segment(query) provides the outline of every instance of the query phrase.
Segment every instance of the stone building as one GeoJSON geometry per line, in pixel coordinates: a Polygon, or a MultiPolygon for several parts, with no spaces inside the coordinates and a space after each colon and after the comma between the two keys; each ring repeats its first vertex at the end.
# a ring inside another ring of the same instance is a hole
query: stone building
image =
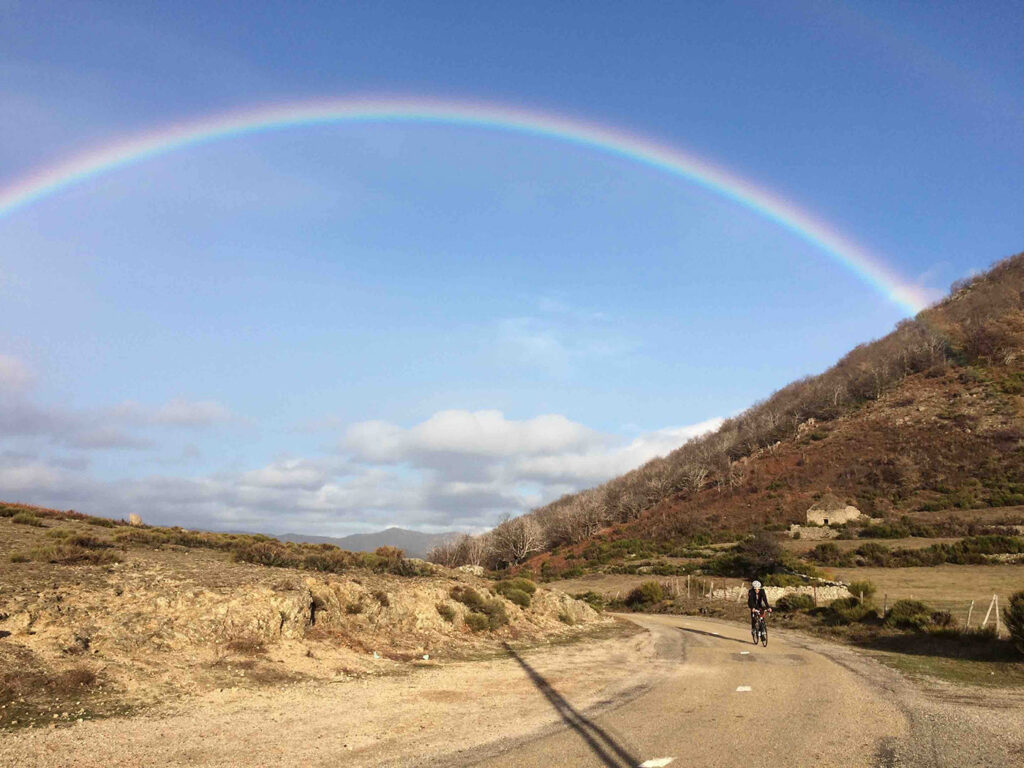
{"type": "Polygon", "coordinates": [[[838,525],[861,518],[862,514],[857,508],[842,501],[831,493],[827,493],[807,510],[807,523],[815,525],[838,525]]]}

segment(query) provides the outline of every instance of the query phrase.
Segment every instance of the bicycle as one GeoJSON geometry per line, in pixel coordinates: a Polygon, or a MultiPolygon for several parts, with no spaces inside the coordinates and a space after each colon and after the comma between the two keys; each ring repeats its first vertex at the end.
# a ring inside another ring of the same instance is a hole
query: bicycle
{"type": "Polygon", "coordinates": [[[751,633],[753,639],[753,643],[756,644],[760,641],[762,646],[766,647],[768,640],[767,628],[765,618],[768,611],[763,609],[756,612],[758,617],[757,622],[751,633]]]}

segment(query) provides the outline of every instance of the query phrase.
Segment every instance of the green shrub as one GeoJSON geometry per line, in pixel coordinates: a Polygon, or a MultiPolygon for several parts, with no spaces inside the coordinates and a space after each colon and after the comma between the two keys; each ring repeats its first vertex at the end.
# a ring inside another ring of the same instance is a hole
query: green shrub
{"type": "Polygon", "coordinates": [[[503,601],[499,599],[494,599],[486,601],[479,611],[487,617],[489,628],[493,630],[509,623],[509,619],[503,601]]]}
{"type": "Polygon", "coordinates": [[[506,589],[501,594],[511,602],[524,608],[528,608],[531,604],[531,598],[529,594],[524,591],[517,589],[506,589]]]}
{"type": "Polygon", "coordinates": [[[162,532],[155,530],[124,527],[114,532],[113,538],[116,543],[127,546],[127,545],[136,544],[147,546],[158,546],[167,542],[167,538],[162,532]]]}
{"type": "Polygon", "coordinates": [[[806,583],[804,579],[794,574],[782,573],[777,573],[764,576],[762,580],[764,586],[783,587],[791,587],[800,586],[806,583]]]}
{"type": "Polygon", "coordinates": [[[641,584],[630,592],[626,598],[625,603],[632,608],[646,607],[661,602],[664,598],[664,590],[660,583],[653,581],[648,581],[641,584]]]}
{"type": "Polygon", "coordinates": [[[453,607],[445,603],[436,603],[436,609],[439,615],[446,621],[450,623],[454,622],[456,613],[453,607]]]}
{"type": "Polygon", "coordinates": [[[864,601],[869,601],[876,594],[877,590],[873,583],[867,580],[851,582],[848,586],[848,590],[855,596],[864,601]]]}
{"type": "Polygon", "coordinates": [[[571,626],[575,625],[576,622],[572,615],[566,611],[561,611],[558,615],[558,619],[563,623],[571,626]]]}
{"type": "Polygon", "coordinates": [[[835,599],[830,605],[826,619],[829,623],[838,624],[848,624],[873,620],[877,619],[877,614],[874,609],[864,604],[855,597],[835,599]]]}
{"type": "Polygon", "coordinates": [[[857,548],[856,553],[868,566],[881,567],[887,567],[891,565],[892,558],[890,549],[875,542],[869,542],[857,548]]]}
{"type": "Polygon", "coordinates": [[[515,578],[513,579],[500,581],[495,584],[493,588],[495,592],[502,595],[512,602],[525,608],[530,606],[531,602],[531,595],[535,592],[537,587],[533,582],[523,578],[515,578]]]}
{"type": "Polygon", "coordinates": [[[496,584],[495,590],[500,592],[501,588],[517,589],[525,592],[531,596],[537,591],[537,585],[532,581],[522,576],[501,581],[496,584]]]}
{"type": "Polygon", "coordinates": [[[40,562],[46,562],[65,565],[76,565],[83,564],[102,565],[122,561],[121,557],[115,552],[108,548],[104,549],[94,549],[61,542],[32,549],[27,554],[28,559],[40,562]]]}
{"type": "Polygon", "coordinates": [[[326,550],[319,550],[305,555],[300,566],[306,570],[336,573],[340,573],[346,570],[352,563],[352,557],[350,553],[336,549],[332,551],[326,550]]]}
{"type": "Polygon", "coordinates": [[[237,561],[246,562],[273,567],[287,567],[298,568],[302,561],[287,548],[279,544],[272,544],[268,542],[256,542],[235,547],[232,552],[232,558],[237,561]]]}
{"type": "Polygon", "coordinates": [[[382,607],[390,607],[390,600],[388,594],[382,590],[377,590],[372,593],[374,597],[382,607]]]}
{"type": "Polygon", "coordinates": [[[356,615],[361,613],[364,609],[364,604],[361,601],[357,602],[351,602],[346,604],[345,609],[346,614],[351,615],[356,615]]]}
{"type": "Polygon", "coordinates": [[[87,524],[99,527],[112,528],[116,526],[115,521],[105,518],[89,516],[84,520],[87,524]]]}
{"type": "Polygon", "coordinates": [[[21,552],[13,553],[9,556],[9,561],[12,563],[22,563],[31,561],[31,557],[27,553],[21,552]]]}
{"type": "Polygon", "coordinates": [[[848,563],[850,559],[835,543],[829,542],[825,542],[817,545],[804,556],[810,560],[819,564],[829,566],[840,566],[848,563]]]}
{"type": "Polygon", "coordinates": [[[776,609],[782,612],[787,612],[806,611],[814,608],[814,602],[811,595],[796,593],[782,596],[776,604],[776,609]]]}
{"type": "Polygon", "coordinates": [[[11,517],[11,522],[17,524],[27,525],[35,527],[45,527],[45,525],[35,514],[28,512],[20,512],[11,517]]]}
{"type": "Polygon", "coordinates": [[[58,539],[60,543],[64,545],[82,547],[90,549],[100,549],[113,547],[114,543],[84,534],[79,533],[67,528],[56,528],[47,532],[47,537],[58,539]]]}
{"type": "Polygon", "coordinates": [[[587,603],[598,612],[603,612],[606,606],[606,600],[601,594],[591,591],[584,592],[573,595],[575,599],[581,600],[587,603]]]}
{"type": "Polygon", "coordinates": [[[932,621],[933,610],[922,601],[912,600],[897,600],[885,615],[884,622],[886,626],[917,631],[925,629],[932,621]]]}
{"type": "Polygon", "coordinates": [[[1012,642],[1020,653],[1024,655],[1024,591],[1015,592],[1010,598],[1008,604],[1003,610],[1003,616],[1005,624],[1011,635],[1012,642]]]}
{"type": "Polygon", "coordinates": [[[484,604],[484,598],[472,587],[460,585],[456,585],[450,591],[450,595],[452,599],[465,605],[471,610],[480,610],[484,604]]]}
{"type": "Polygon", "coordinates": [[[483,631],[489,629],[489,621],[487,616],[481,613],[471,612],[465,616],[465,623],[472,631],[477,632],[483,631]]]}

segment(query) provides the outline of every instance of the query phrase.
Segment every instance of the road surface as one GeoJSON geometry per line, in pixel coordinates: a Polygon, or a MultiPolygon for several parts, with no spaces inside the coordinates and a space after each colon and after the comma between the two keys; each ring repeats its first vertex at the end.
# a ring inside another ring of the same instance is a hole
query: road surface
{"type": "Polygon", "coordinates": [[[718,766],[872,766],[884,762],[889,741],[905,736],[909,726],[901,711],[881,692],[828,657],[771,634],[768,648],[753,645],[748,631],[738,625],[691,617],[669,616],[629,616],[657,637],[657,660],[662,668],[661,680],[646,693],[618,707],[592,717],[579,712],[523,660],[519,662],[563,720],[560,728],[541,738],[495,745],[467,758],[463,764],[496,768],[521,768],[525,766],[593,766],[615,768],[664,765],[713,767],[718,766]]]}
{"type": "Polygon", "coordinates": [[[133,717],[81,722],[65,728],[33,728],[0,733],[0,768],[150,768],[174,766],[221,768],[538,768],[773,767],[961,768],[965,766],[1024,766],[1024,692],[911,681],[846,646],[772,630],[768,648],[753,645],[745,626],[697,617],[632,615],[623,617],[649,631],[518,651],[487,660],[453,663],[382,678],[221,691],[177,701],[133,717]]]}

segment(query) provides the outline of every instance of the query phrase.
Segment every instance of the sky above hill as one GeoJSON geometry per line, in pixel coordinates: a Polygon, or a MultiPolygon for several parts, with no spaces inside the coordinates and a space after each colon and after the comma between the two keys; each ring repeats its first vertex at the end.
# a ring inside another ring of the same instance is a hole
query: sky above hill
{"type": "Polygon", "coordinates": [[[883,335],[909,313],[890,290],[896,283],[926,300],[943,295],[950,283],[1024,248],[1024,60],[1020,3],[587,3],[438,3],[64,2],[0,0],[0,499],[207,528],[340,535],[396,525],[423,530],[478,530],[570,491],[593,485],[668,451],[796,378],[824,370],[856,344],[883,335]],[[127,159],[131,141],[232,115],[354,100],[452,106],[492,118],[475,123],[382,117],[237,130],[74,174],[66,170],[108,148],[127,159]],[[621,149],[657,145],[761,191],[758,203],[680,176],[621,149]],[[604,146],[548,130],[512,130],[498,115],[528,115],[621,137],[604,146]],[[784,203],[852,246],[832,252],[783,215],[784,203]],[[881,284],[859,273],[848,254],[864,254],[888,276],[881,284]]]}

